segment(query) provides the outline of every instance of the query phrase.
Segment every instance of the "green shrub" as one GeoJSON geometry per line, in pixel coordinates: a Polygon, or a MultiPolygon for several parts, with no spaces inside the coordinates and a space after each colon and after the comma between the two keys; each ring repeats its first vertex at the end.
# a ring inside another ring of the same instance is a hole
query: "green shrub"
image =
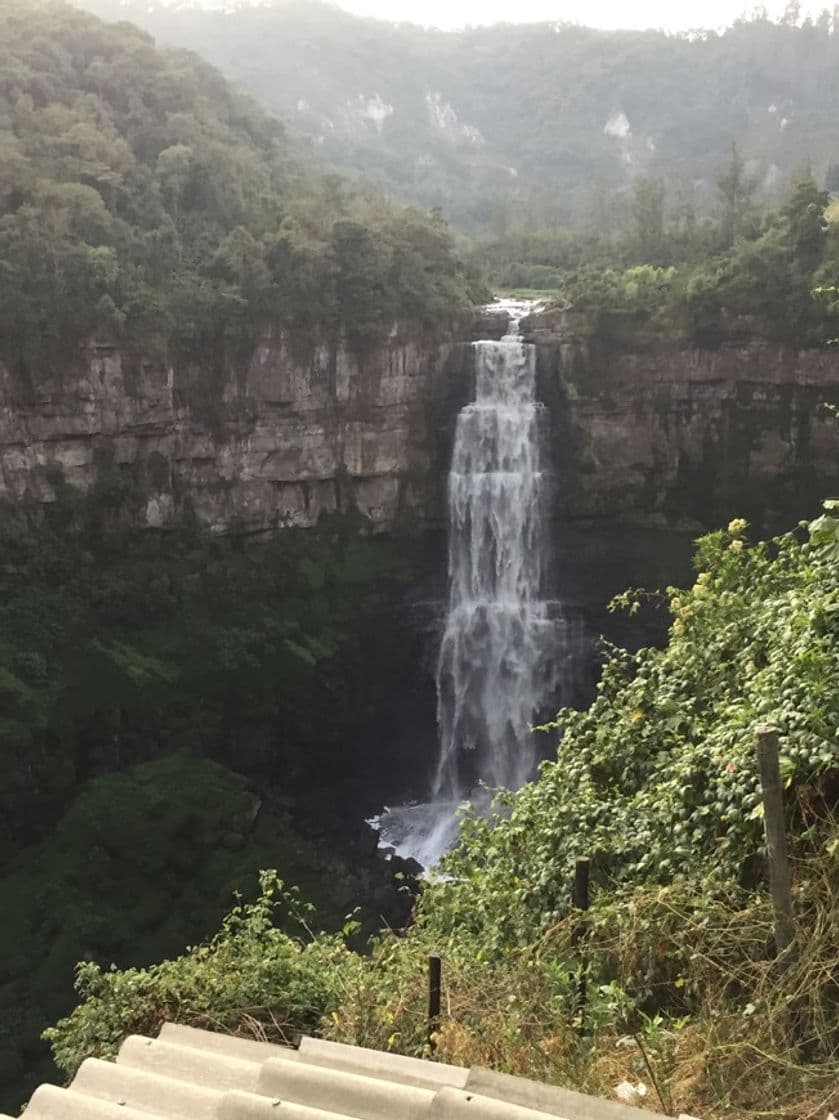
{"type": "Polygon", "coordinates": [[[276,909],[284,902],[297,911],[297,898],[284,892],[283,883],[272,873],[262,872],[260,897],[253,903],[236,905],[225,919],[218,935],[175,959],[146,969],[105,969],[93,963],[82,963],[77,970],[77,989],[83,1001],[73,1013],[44,1035],[52,1043],[56,1064],[70,1076],[86,1056],[113,1058],[124,1037],[136,1033],[156,1036],[162,1023],[173,1020],[209,1029],[236,1032],[289,1043],[306,1031],[313,1031],[323,1017],[338,1005],[346,980],[343,971],[350,956],[340,936],[321,936],[305,944],[275,926],[276,909]]]}
{"type": "MultiPolygon", "coordinates": [[[[446,865],[456,879],[432,896],[463,908],[462,920],[482,931],[487,945],[499,951],[563,916],[569,875],[581,850],[592,857],[598,882],[666,883],[708,874],[725,887],[748,880],[763,843],[759,781],[754,756],[756,727],[770,722],[781,730],[784,777],[793,803],[800,792],[799,820],[822,782],[839,767],[839,566],[830,530],[815,522],[810,533],[793,533],[751,546],[745,541],[745,521],[733,521],[727,531],[709,534],[700,541],[696,561],[699,572],[693,588],[666,592],[673,619],[668,647],[631,653],[614,648],[608,652],[596,699],[587,711],[561,711],[551,729],[561,733],[556,762],[544,763],[539,780],[503,802],[509,806],[506,818],[467,821],[463,842],[446,865]]],[[[631,610],[632,594],[621,600],[631,610]]]]}

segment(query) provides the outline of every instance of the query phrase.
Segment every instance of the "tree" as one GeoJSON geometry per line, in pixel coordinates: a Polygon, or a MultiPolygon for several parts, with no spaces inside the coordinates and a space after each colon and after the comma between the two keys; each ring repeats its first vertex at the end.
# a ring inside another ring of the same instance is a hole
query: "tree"
{"type": "Polygon", "coordinates": [[[60,368],[99,327],[117,328],[140,349],[211,352],[223,369],[225,356],[244,361],[266,313],[294,327],[334,322],[340,312],[362,330],[395,315],[427,315],[437,292],[426,276],[441,267],[448,301],[463,310],[473,299],[467,282],[450,268],[451,235],[442,223],[425,213],[410,220],[432,234],[418,239],[411,267],[425,279],[414,288],[385,284],[391,249],[405,223],[394,205],[337,175],[324,175],[291,155],[280,124],[194,55],[156,50],[151,37],[125,22],[109,25],[61,3],[5,0],[0,5],[0,359],[21,373],[60,368]],[[447,250],[437,253],[438,232],[447,250]]]}
{"type": "Polygon", "coordinates": [[[177,217],[181,200],[192,173],[193,157],[192,147],[182,144],[175,144],[164,149],[157,158],[156,173],[159,185],[164,198],[172,210],[174,216],[177,217]]]}
{"type": "Polygon", "coordinates": [[[664,209],[666,189],[661,179],[644,177],[637,180],[634,185],[632,210],[635,224],[635,233],[639,260],[644,263],[660,265],[664,263],[665,249],[664,224],[664,209]]]}
{"type": "Polygon", "coordinates": [[[331,246],[334,262],[334,281],[336,300],[343,321],[350,327],[355,327],[360,323],[373,321],[382,317],[386,303],[386,294],[384,290],[384,272],[376,239],[368,226],[355,220],[341,219],[335,223],[332,233],[331,246]]]}
{"type": "Polygon", "coordinates": [[[745,164],[736,143],[732,143],[729,162],[717,177],[716,183],[722,203],[721,238],[724,246],[730,246],[743,230],[757,184],[754,178],[747,174],[745,164]]]}
{"type": "Polygon", "coordinates": [[[818,188],[809,170],[793,187],[790,196],[781,211],[787,230],[795,260],[802,271],[811,272],[820,262],[823,254],[828,226],[825,213],[830,201],[829,192],[818,188]]]}

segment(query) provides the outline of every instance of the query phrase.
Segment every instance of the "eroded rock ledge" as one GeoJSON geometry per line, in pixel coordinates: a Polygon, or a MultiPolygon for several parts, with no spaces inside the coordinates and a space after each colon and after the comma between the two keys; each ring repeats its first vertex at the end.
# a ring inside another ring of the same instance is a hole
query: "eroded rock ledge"
{"type": "MultiPolygon", "coordinates": [[[[104,342],[94,342],[57,377],[35,377],[24,383],[0,364],[0,500],[52,503],[62,482],[87,491],[107,464],[131,473],[139,499],[134,517],[138,524],[158,528],[189,506],[214,531],[268,532],[287,526],[312,526],[322,514],[358,510],[375,530],[440,528],[444,521],[445,485],[456,413],[471,398],[473,370],[469,338],[499,336],[506,324],[486,313],[474,323],[450,322],[427,328],[401,323],[364,345],[321,332],[266,331],[248,362],[237,367],[198,361],[175,364],[145,358],[104,342]]],[[[527,322],[527,337],[537,344],[540,394],[550,409],[557,517],[563,519],[607,518],[631,524],[701,526],[716,524],[732,511],[747,516],[801,516],[822,497],[839,491],[839,424],[823,404],[839,401],[839,352],[790,350],[758,341],[706,351],[667,345],[637,353],[603,346],[571,312],[549,312],[527,322]]]]}
{"type": "Polygon", "coordinates": [[[804,516],[823,498],[839,492],[839,422],[825,404],[839,402],[839,354],[833,350],[799,351],[757,340],[707,350],[679,347],[663,341],[657,348],[636,352],[614,349],[589,336],[574,312],[535,316],[528,324],[528,337],[537,345],[540,394],[550,408],[560,517],[569,518],[608,517],[642,525],[712,526],[735,514],[775,521],[804,516]]]}
{"type": "Polygon", "coordinates": [[[439,455],[445,455],[445,417],[455,415],[468,388],[461,378],[468,324],[447,324],[434,331],[398,324],[376,342],[352,343],[344,338],[311,333],[305,336],[279,330],[266,332],[245,367],[208,370],[206,366],[151,361],[104,342],[92,342],[60,377],[38,378],[26,386],[0,365],[0,499],[51,503],[62,481],[85,491],[92,486],[105,462],[132,469],[144,500],[136,520],[157,528],[189,503],[201,520],[216,530],[267,531],[288,526],[312,526],[322,514],[357,508],[377,530],[391,528],[402,520],[418,526],[439,515],[439,455]]]}

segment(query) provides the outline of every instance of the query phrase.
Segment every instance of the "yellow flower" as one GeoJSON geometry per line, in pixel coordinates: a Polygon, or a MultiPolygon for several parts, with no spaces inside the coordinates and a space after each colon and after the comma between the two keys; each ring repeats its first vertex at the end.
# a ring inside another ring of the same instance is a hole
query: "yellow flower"
{"type": "Polygon", "coordinates": [[[643,710],[639,709],[634,709],[630,715],[630,719],[635,722],[645,719],[645,714],[643,710]]]}
{"type": "Polygon", "coordinates": [[[731,542],[730,547],[731,550],[737,552],[742,551],[744,547],[744,543],[742,539],[736,539],[731,542]]]}
{"type": "Polygon", "coordinates": [[[678,611],[681,606],[681,599],[678,597],[674,597],[671,601],[671,609],[674,611],[678,611]]]}
{"type": "Polygon", "coordinates": [[[684,632],[684,624],[681,619],[677,619],[673,624],[672,630],[676,634],[680,634],[684,632]]]}
{"type": "Polygon", "coordinates": [[[748,522],[742,518],[735,518],[728,524],[728,532],[734,536],[738,536],[742,534],[748,526],[748,522]]]}
{"type": "Polygon", "coordinates": [[[710,582],[710,573],[706,572],[702,572],[698,574],[696,581],[697,585],[704,585],[710,582]]]}

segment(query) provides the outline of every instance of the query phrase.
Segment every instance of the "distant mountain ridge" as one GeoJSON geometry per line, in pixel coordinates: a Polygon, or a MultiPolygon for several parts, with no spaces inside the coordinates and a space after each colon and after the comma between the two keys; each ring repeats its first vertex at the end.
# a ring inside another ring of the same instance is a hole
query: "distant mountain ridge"
{"type": "Polygon", "coordinates": [[[439,208],[461,229],[502,231],[510,225],[595,224],[618,219],[637,175],[661,175],[668,183],[671,205],[691,203],[701,210],[714,193],[714,176],[736,141],[768,198],[774,196],[794,170],[808,162],[819,179],[839,157],[839,40],[836,17],[825,13],[815,22],[777,24],[763,18],[737,22],[728,32],[670,36],[662,32],[612,32],[552,24],[504,25],[449,32],[359,18],[315,0],[298,0],[217,11],[137,0],[81,0],[85,6],[106,18],[131,19],[165,42],[191,47],[282,116],[292,135],[318,153],[329,167],[372,177],[396,197],[439,208]]]}

